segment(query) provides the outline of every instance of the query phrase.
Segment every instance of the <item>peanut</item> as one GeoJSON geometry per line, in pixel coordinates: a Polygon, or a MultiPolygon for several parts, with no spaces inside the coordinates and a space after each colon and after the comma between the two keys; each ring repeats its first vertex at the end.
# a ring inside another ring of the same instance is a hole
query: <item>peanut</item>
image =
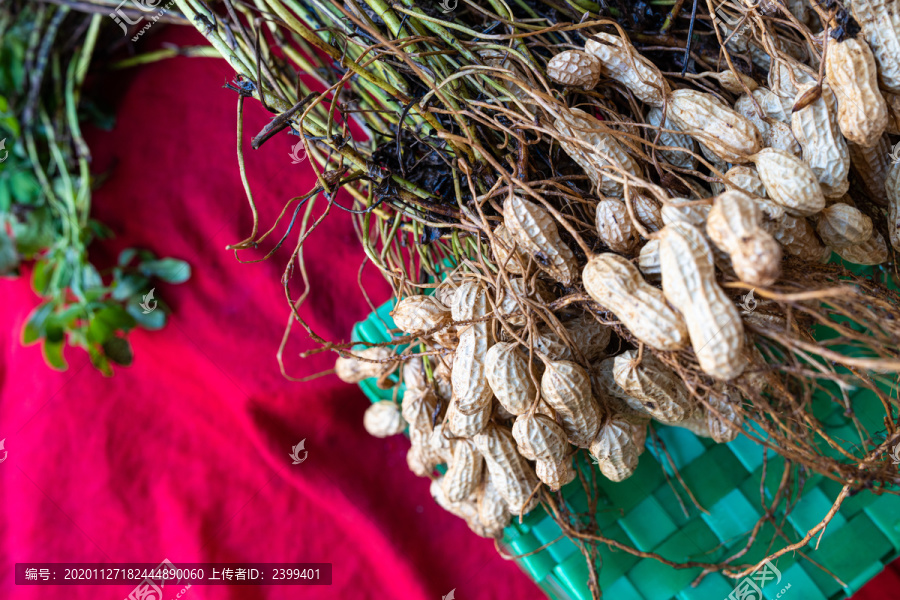
{"type": "MultiPolygon", "coordinates": [[[[679,206],[672,204],[664,204],[661,209],[661,215],[664,226],[676,222],[685,222],[699,227],[704,225],[711,209],[711,205],[707,203],[690,203],[679,206]]],[[[679,202],[686,202],[681,199],[675,199],[679,202]]]]}
{"type": "Polygon", "coordinates": [[[586,41],[585,48],[586,52],[596,57],[601,64],[604,75],[621,83],[642,101],[652,106],[661,107],[664,103],[670,89],[665,78],[656,66],[637,52],[628,40],[603,33],[595,33],[594,38],[586,41]]]}
{"type": "Polygon", "coordinates": [[[786,214],[783,219],[775,222],[772,233],[776,240],[781,244],[784,251],[802,260],[809,262],[826,262],[831,255],[831,250],[824,246],[817,237],[814,229],[807,219],[802,217],[794,217],[786,214]]]}
{"type": "Polygon", "coordinates": [[[891,135],[896,135],[900,134],[900,93],[889,93],[885,92],[884,96],[887,104],[889,113],[888,124],[886,128],[886,132],[891,135]]]}
{"type": "Polygon", "coordinates": [[[496,310],[498,316],[505,318],[508,323],[514,326],[520,326],[525,324],[527,320],[517,299],[523,300],[533,298],[545,303],[552,302],[553,298],[540,282],[536,282],[534,291],[529,290],[527,281],[522,278],[510,277],[508,286],[504,284],[501,288],[501,298],[496,310]]]}
{"type": "Polygon", "coordinates": [[[818,233],[824,242],[833,248],[842,247],[853,244],[861,244],[869,240],[873,234],[873,224],[871,218],[867,216],[856,208],[844,203],[835,203],[824,209],[820,215],[817,228],[818,233]]]}
{"type": "Polygon", "coordinates": [[[372,404],[365,412],[363,421],[364,427],[369,434],[381,438],[402,433],[406,427],[406,423],[401,414],[399,407],[393,401],[381,401],[372,404]]]}
{"type": "Polygon", "coordinates": [[[851,4],[852,15],[859,25],[870,47],[879,68],[878,73],[885,89],[896,94],[900,94],[900,0],[854,0],[851,4]]]}
{"type": "Polygon", "coordinates": [[[445,427],[444,423],[438,423],[434,428],[428,441],[428,445],[435,454],[440,457],[440,461],[448,463],[452,461],[453,453],[457,440],[450,437],[449,430],[445,432],[445,427]]]}
{"type": "Polygon", "coordinates": [[[743,418],[738,409],[740,402],[739,396],[732,398],[730,394],[718,391],[710,393],[707,400],[713,410],[707,411],[707,424],[710,435],[717,443],[725,443],[733,441],[741,431],[743,418]]]}
{"type": "Polygon", "coordinates": [[[559,139],[560,145],[567,154],[581,166],[601,193],[611,195],[621,195],[622,185],[608,175],[619,169],[639,178],[642,172],[639,163],[624,149],[601,121],[579,109],[569,109],[561,112],[560,118],[552,124],[558,132],[570,139],[559,139]]]}
{"type": "Polygon", "coordinates": [[[526,413],[518,416],[512,428],[512,434],[517,443],[519,451],[524,457],[530,460],[545,460],[557,463],[563,460],[568,453],[569,446],[566,431],[552,419],[544,414],[534,413],[526,413]]]}
{"type": "Polygon", "coordinates": [[[401,368],[401,380],[405,385],[407,390],[420,391],[424,390],[427,386],[424,364],[422,359],[412,359],[404,362],[401,368]]]}
{"type": "Polygon", "coordinates": [[[661,276],[659,257],[659,239],[652,239],[641,248],[638,259],[638,267],[643,275],[654,281],[658,281],[661,276]]]}
{"type": "Polygon", "coordinates": [[[398,302],[391,315],[397,327],[406,333],[413,334],[430,330],[447,322],[451,319],[450,310],[431,296],[417,295],[408,297],[398,302]]]}
{"type": "Polygon", "coordinates": [[[685,325],[681,317],[667,305],[662,292],[646,283],[636,267],[618,255],[607,253],[591,257],[583,273],[585,289],[592,299],[614,314],[637,339],[658,350],[674,350],[684,347],[687,342],[685,325]]]}
{"type": "Polygon", "coordinates": [[[669,117],[678,128],[707,146],[717,156],[726,162],[746,162],[748,156],[755,154],[761,147],[760,134],[751,122],[710,94],[685,89],[673,92],[669,97],[668,104],[669,117]]]}
{"type": "Polygon", "coordinates": [[[639,222],[650,232],[654,232],[660,230],[665,225],[662,219],[661,210],[659,203],[649,197],[642,194],[634,194],[632,197],[633,211],[639,222]]]}
{"type": "Polygon", "coordinates": [[[590,362],[602,356],[609,343],[612,332],[608,326],[602,324],[589,313],[584,313],[573,319],[565,322],[563,326],[574,347],[590,362]]]}
{"type": "Polygon", "coordinates": [[[526,271],[527,259],[522,257],[514,240],[507,230],[505,224],[501,224],[492,232],[497,241],[492,247],[498,266],[502,266],[510,273],[516,275],[523,275],[526,271]]]}
{"type": "Polygon", "coordinates": [[[338,377],[346,383],[358,383],[366,378],[379,377],[393,369],[396,364],[389,362],[369,362],[373,361],[387,361],[395,356],[394,350],[387,347],[370,347],[362,350],[354,350],[350,352],[351,357],[338,357],[335,366],[335,371],[338,377]],[[360,360],[356,357],[360,357],[368,360],[360,360]]]}
{"type": "Polygon", "coordinates": [[[556,280],[566,285],[570,285],[577,278],[578,264],[572,252],[559,236],[557,226],[552,217],[545,209],[532,202],[511,194],[504,203],[503,209],[505,225],[520,246],[534,256],[539,266],[556,280]]]}
{"type": "MultiPolygon", "coordinates": [[[[830,86],[823,84],[820,97],[803,108],[793,113],[791,119],[792,130],[802,149],[802,159],[814,172],[821,186],[822,191],[827,198],[838,198],[844,195],[849,188],[848,174],[850,165],[849,150],[839,128],[837,120],[836,101],[830,86]]],[[[813,87],[813,84],[802,84],[797,99],[813,87]]],[[[769,190],[770,198],[773,193],[769,190]]]]}
{"type": "Polygon", "coordinates": [[[638,363],[638,351],[628,350],[614,358],[612,374],[616,382],[628,396],[638,402],[639,406],[629,402],[630,407],[637,409],[664,423],[675,423],[688,417],[693,412],[694,407],[680,378],[660,361],[646,352],[638,363]]]}
{"type": "Polygon", "coordinates": [[[545,330],[542,328],[538,337],[533,340],[533,346],[535,351],[545,355],[553,360],[571,360],[575,357],[571,349],[557,332],[550,330],[545,330]]]}
{"type": "Polygon", "coordinates": [[[849,262],[860,265],[878,265],[882,264],[888,260],[888,251],[886,242],[880,232],[875,231],[870,239],[861,244],[853,244],[845,246],[832,248],[841,258],[849,262]]]}
{"type": "Polygon", "coordinates": [[[487,314],[489,305],[485,288],[479,283],[475,281],[469,280],[461,283],[453,296],[451,307],[451,313],[453,321],[469,321],[481,318],[487,314]]]}
{"type": "Polygon", "coordinates": [[[724,182],[727,190],[741,190],[748,194],[762,198],[766,198],[767,194],[766,189],[755,168],[750,166],[738,165],[728,170],[725,174],[726,181],[724,182]]]}
{"type": "Polygon", "coordinates": [[[781,260],[781,248],[777,241],[762,227],[763,215],[761,208],[750,196],[741,191],[733,190],[716,197],[706,225],[707,234],[714,244],[730,255],[735,272],[742,280],[755,285],[768,286],[775,282],[780,274],[781,260]]]}
{"type": "Polygon", "coordinates": [[[816,214],[825,207],[825,199],[815,173],[805,162],[784,151],[772,149],[764,149],[753,157],[759,176],[765,187],[768,195],[773,201],[782,206],[790,213],[797,216],[806,216],[816,214]]]}
{"type": "Polygon", "coordinates": [[[483,480],[483,459],[471,440],[458,440],[454,446],[452,459],[442,480],[442,486],[446,496],[451,502],[459,502],[464,500],[475,492],[483,480]]]}
{"type": "Polygon", "coordinates": [[[484,528],[487,537],[499,538],[503,534],[503,530],[510,522],[511,516],[502,497],[494,485],[489,476],[485,475],[484,482],[477,494],[477,515],[478,521],[484,528]]]}
{"type": "Polygon", "coordinates": [[[684,317],[692,345],[702,370],[716,379],[729,380],[739,376],[745,367],[745,360],[742,353],[744,341],[743,326],[737,309],[715,280],[715,272],[710,248],[700,231],[689,224],[677,223],[667,226],[661,231],[660,246],[660,257],[663,292],[666,298],[684,317]]]}
{"type": "Polygon", "coordinates": [[[492,392],[485,375],[485,359],[491,344],[490,336],[487,327],[483,322],[467,326],[460,334],[459,343],[455,351],[451,376],[453,398],[459,411],[464,414],[469,415],[479,412],[490,403],[492,392]]]}
{"type": "Polygon", "coordinates": [[[401,413],[403,418],[409,425],[410,429],[430,433],[433,428],[433,420],[438,407],[439,401],[435,393],[429,388],[425,388],[420,390],[408,390],[404,395],[401,407],[401,413]]]}
{"type": "Polygon", "coordinates": [[[890,165],[891,147],[887,136],[883,135],[878,142],[870,147],[863,147],[852,143],[848,145],[852,165],[862,180],[873,202],[877,204],[883,204],[887,172],[890,165]]]}
{"type": "Polygon", "coordinates": [[[465,415],[457,409],[457,404],[454,400],[449,406],[446,417],[447,430],[454,436],[466,438],[470,438],[483,431],[489,422],[493,411],[493,404],[489,403],[473,414],[465,415]]]}
{"type": "Polygon", "coordinates": [[[419,477],[430,477],[442,459],[431,447],[429,443],[429,439],[424,432],[416,429],[410,428],[410,436],[411,446],[407,453],[407,463],[411,471],[419,477]]]}
{"type": "Polygon", "coordinates": [[[517,451],[514,439],[507,428],[491,423],[484,430],[473,438],[477,448],[484,457],[492,482],[506,503],[510,512],[515,515],[524,515],[537,505],[537,496],[533,493],[539,484],[537,477],[532,469],[517,451]]]}
{"type": "Polygon", "coordinates": [[[442,400],[446,406],[452,398],[451,366],[453,358],[452,353],[450,356],[446,356],[439,359],[437,366],[434,372],[434,389],[438,397],[442,400]]]}
{"type": "Polygon", "coordinates": [[[538,460],[535,465],[536,476],[549,488],[553,491],[558,491],[560,488],[574,480],[576,473],[572,466],[570,459],[565,459],[560,462],[556,462],[548,460],[538,460]]]}
{"type": "Polygon", "coordinates": [[[878,88],[878,77],[874,55],[866,42],[858,38],[848,38],[843,41],[832,45],[826,55],[826,76],[838,100],[838,124],[847,141],[866,147],[876,144],[883,134],[887,125],[888,119],[887,105],[878,88]]]}
{"type": "Polygon", "coordinates": [[[637,235],[624,202],[616,199],[606,199],[599,202],[596,209],[596,225],[600,239],[613,251],[623,254],[630,254],[636,242],[637,235]]]}
{"type": "Polygon", "coordinates": [[[515,344],[504,342],[499,342],[490,348],[485,359],[485,374],[490,388],[500,404],[509,412],[515,415],[525,413],[537,397],[537,390],[529,372],[529,364],[526,358],[517,348],[515,344]]]}
{"type": "Polygon", "coordinates": [[[782,105],[783,112],[787,115],[791,115],[797,97],[804,89],[815,84],[818,79],[817,73],[807,66],[794,59],[786,57],[780,57],[774,61],[768,75],[769,88],[779,99],[782,105]]]}
{"type": "Polygon", "coordinates": [[[896,251],[900,252],[900,162],[896,162],[892,164],[887,173],[885,186],[888,203],[888,221],[887,225],[891,244],[896,251]]]}
{"type": "Polygon", "coordinates": [[[542,397],[555,412],[571,443],[580,447],[587,447],[596,433],[599,426],[601,415],[599,407],[592,398],[590,377],[583,367],[569,361],[545,361],[545,370],[541,382],[542,397]]]}
{"type": "Polygon", "coordinates": [[[594,56],[585,52],[576,50],[568,50],[555,55],[547,65],[547,73],[551,80],[566,86],[580,87],[587,90],[592,89],[597,85],[602,74],[602,69],[599,60],[594,56]]]}
{"type": "Polygon", "coordinates": [[[744,93],[746,87],[751,92],[758,87],[758,83],[749,76],[730,70],[717,73],[705,72],[699,75],[717,80],[724,89],[735,94],[739,94],[744,93]]]}
{"type": "MultiPolygon", "coordinates": [[[[657,144],[672,149],[658,150],[659,154],[663,159],[674,166],[689,169],[695,169],[697,165],[697,160],[691,153],[696,151],[696,143],[691,137],[683,133],[667,118],[663,122],[663,112],[660,108],[654,107],[647,113],[647,123],[651,125],[656,129],[663,129],[659,133],[657,144]]],[[[656,139],[656,130],[650,129],[647,137],[651,142],[656,139]]]]}
{"type": "Polygon", "coordinates": [[[621,419],[611,419],[604,423],[597,435],[590,445],[590,452],[596,461],[602,474],[612,481],[621,481],[632,475],[637,466],[639,453],[633,438],[633,432],[631,424],[621,419]]]}

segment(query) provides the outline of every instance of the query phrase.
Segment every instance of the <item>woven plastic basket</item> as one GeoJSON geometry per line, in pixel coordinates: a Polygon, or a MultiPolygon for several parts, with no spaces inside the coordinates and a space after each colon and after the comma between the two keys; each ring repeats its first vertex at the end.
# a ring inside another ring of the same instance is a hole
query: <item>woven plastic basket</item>
{"type": "MultiPolygon", "coordinates": [[[[634,474],[619,484],[599,477],[602,493],[596,518],[603,535],[674,561],[716,562],[734,553],[746,544],[746,534],[762,515],[761,492],[769,502],[779,483],[784,460],[770,451],[767,458],[765,486],[762,482],[764,448],[742,435],[729,444],[717,444],[681,428],[656,425],[657,433],[680,475],[706,513],[699,511],[674,480],[671,467],[651,438],[634,474]],[[685,509],[676,497],[673,487],[680,492],[685,509]]],[[[805,600],[830,600],[849,597],[900,554],[900,497],[864,491],[846,499],[826,529],[817,550],[816,538],[802,551],[844,581],[846,587],[797,553],[787,553],[772,563],[780,574],[761,585],[762,598],[773,599],[789,586],[790,597],[805,600]]],[[[701,569],[674,569],[652,559],[643,559],[602,545],[599,581],[606,597],[616,600],[714,600],[736,598],[763,600],[757,595],[732,595],[738,582],[712,572],[696,587],[690,587],[701,569]]],[[[531,553],[563,535],[559,527],[540,507],[506,528],[502,542],[509,553],[519,557],[518,564],[551,599],[590,599],[586,559],[570,539],[563,537],[539,552],[531,553]]],[[[842,486],[817,474],[806,473],[801,495],[783,525],[783,531],[794,543],[826,515],[842,486]]],[[[814,412],[831,436],[849,445],[861,443],[856,429],[829,397],[814,400],[814,412]]],[[[395,327],[389,314],[394,304],[389,301],[353,328],[353,340],[379,343],[391,340],[387,328],[395,327]]],[[[868,390],[852,395],[853,410],[868,431],[883,430],[881,401],[868,390]]],[[[769,549],[776,530],[771,524],[764,525],[749,552],[741,557],[740,563],[753,563],[788,543],[782,540],[769,549]]],[[[577,480],[562,489],[572,511],[587,512],[588,500],[577,480]]],[[[393,391],[378,389],[374,380],[364,380],[359,385],[372,402],[395,397],[393,391]]],[[[776,514],[776,522],[784,521],[782,514],[776,514]]]]}

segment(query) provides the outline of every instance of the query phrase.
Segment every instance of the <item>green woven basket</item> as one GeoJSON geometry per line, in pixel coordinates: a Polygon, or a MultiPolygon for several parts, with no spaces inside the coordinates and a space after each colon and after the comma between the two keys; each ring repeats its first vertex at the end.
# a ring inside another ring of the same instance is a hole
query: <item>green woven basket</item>
{"type": "MultiPolygon", "coordinates": [[[[746,544],[746,535],[762,514],[760,496],[764,448],[742,435],[729,444],[717,444],[681,428],[657,425],[657,431],[682,479],[708,513],[704,514],[685,498],[686,516],[663,472],[673,473],[650,437],[635,474],[619,484],[599,477],[603,495],[598,500],[597,522],[603,535],[674,561],[717,562],[746,544]]],[[[825,567],[846,583],[845,587],[797,553],[787,553],[772,563],[781,574],[762,587],[763,598],[774,599],[789,585],[790,597],[801,600],[829,600],[850,597],[900,554],[900,497],[864,491],[846,499],[815,550],[816,538],[803,550],[811,559],[825,567]]],[[[540,507],[506,528],[502,542],[510,554],[523,557],[516,561],[551,599],[589,599],[587,563],[572,541],[564,537],[539,552],[531,553],[561,536],[561,529],[540,507]]],[[[738,583],[715,572],[705,577],[697,588],[690,587],[701,569],[674,569],[652,559],[643,559],[602,545],[599,581],[605,595],[615,600],[728,600],[738,583]]],[[[826,515],[842,486],[817,474],[808,474],[800,497],[782,529],[795,542],[826,515]]],[[[829,435],[850,445],[861,443],[857,431],[830,397],[814,400],[814,414],[825,425],[829,435]]],[[[387,302],[353,328],[353,341],[389,342],[393,302],[387,302]]],[[[869,432],[882,429],[883,406],[874,394],[864,390],[852,395],[854,412],[869,432]]],[[[766,523],[741,563],[755,563],[771,552],[767,546],[776,532],[766,523]]],[[[769,501],[778,485],[784,459],[769,451],[765,492],[769,501]]],[[[587,512],[587,498],[577,480],[561,490],[573,511],[587,512]]],[[[359,385],[372,402],[394,398],[394,390],[381,390],[372,378],[359,385]]],[[[758,600],[758,595],[731,597],[758,600]]]]}

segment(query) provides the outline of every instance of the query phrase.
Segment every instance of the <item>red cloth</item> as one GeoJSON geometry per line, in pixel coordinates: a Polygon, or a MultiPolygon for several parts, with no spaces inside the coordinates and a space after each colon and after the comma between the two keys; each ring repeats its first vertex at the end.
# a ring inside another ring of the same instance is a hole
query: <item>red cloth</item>
{"type": "MultiPolygon", "coordinates": [[[[436,600],[454,589],[459,600],[543,597],[514,563],[500,558],[491,542],[474,536],[462,521],[438,508],[428,494],[428,481],[411,475],[405,463],[405,438],[375,439],[364,432],[361,419],[368,403],[358,388],[328,376],[298,385],[280,376],[275,354],[288,316],[280,277],[296,235],[270,261],[240,265],[224,247],[247,237],[252,224],[235,162],[235,93],[221,88],[234,75],[223,60],[177,58],[119,75],[115,131],[90,133],[94,172],[111,169],[111,177],[94,195],[94,216],[117,232],[116,240],[95,244],[91,257],[101,265],[111,265],[121,248],[133,245],[190,261],[194,276],[184,285],[157,284],[156,295],[175,309],[169,323],[161,332],[134,331],[135,364],[106,379],[93,369],[81,349],[67,351],[70,370],[58,374],[45,366],[38,346],[21,347],[19,331],[37,301],[25,277],[0,282],[2,357],[0,361],[0,439],[6,438],[7,460],[0,465],[3,517],[0,521],[0,599],[123,599],[134,586],[15,587],[12,564],[18,561],[115,562],[332,562],[334,582],[330,587],[273,587],[195,586],[182,597],[190,600],[319,598],[436,600]],[[292,466],[288,453],[302,438],[309,453],[306,462],[292,466]]],[[[357,272],[363,257],[347,214],[335,210],[311,237],[305,255],[314,292],[301,310],[318,334],[329,340],[347,340],[352,325],[370,312],[357,286],[357,272]]],[[[281,134],[253,152],[248,143],[270,117],[255,101],[247,101],[244,141],[248,173],[265,229],[288,199],[311,189],[314,180],[307,164],[292,165],[288,152],[297,138],[281,134]]],[[[300,361],[297,353],[312,346],[297,326],[284,358],[290,375],[303,377],[332,367],[333,353],[300,361]]],[[[897,571],[889,571],[867,587],[859,599],[889,598],[888,589],[900,589],[897,571]]],[[[364,281],[375,304],[388,298],[387,284],[369,267],[364,281]]],[[[182,44],[201,43],[198,35],[173,29],[159,37],[182,44]]],[[[159,46],[159,38],[139,41],[141,52],[159,46]]]]}

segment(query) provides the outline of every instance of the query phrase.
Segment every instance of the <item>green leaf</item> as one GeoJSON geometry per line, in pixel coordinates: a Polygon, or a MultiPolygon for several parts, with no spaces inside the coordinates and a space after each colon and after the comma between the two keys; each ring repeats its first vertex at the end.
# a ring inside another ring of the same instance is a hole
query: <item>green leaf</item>
{"type": "Polygon", "coordinates": [[[118,265],[123,267],[128,265],[132,260],[137,253],[137,250],[134,248],[124,248],[120,253],[118,260],[118,265]]]}
{"type": "Polygon", "coordinates": [[[89,356],[93,366],[103,373],[106,376],[112,376],[113,372],[108,360],[101,349],[94,345],[89,345],[88,350],[89,356]]]}
{"type": "Polygon", "coordinates": [[[190,265],[186,262],[181,260],[170,258],[156,260],[148,260],[141,263],[139,268],[142,273],[148,276],[155,276],[169,283],[177,284],[187,281],[191,275],[191,270],[190,265]]]}
{"type": "Polygon", "coordinates": [[[13,198],[19,203],[28,205],[37,204],[41,189],[39,184],[35,176],[31,172],[23,170],[13,174],[10,179],[10,187],[13,198]]]}
{"type": "Polygon", "coordinates": [[[22,220],[12,219],[12,225],[13,235],[19,252],[28,259],[51,246],[57,237],[57,222],[50,209],[43,207],[27,213],[22,220]]]}
{"type": "Polygon", "coordinates": [[[164,328],[167,318],[167,312],[160,306],[145,315],[144,309],[140,306],[139,300],[134,299],[126,305],[126,309],[141,327],[150,330],[158,330],[164,328]]]}
{"type": "Polygon", "coordinates": [[[109,339],[102,344],[103,351],[110,361],[123,366],[130,366],[133,361],[133,352],[129,341],[125,338],[116,336],[109,339]]]}
{"type": "Polygon", "coordinates": [[[0,276],[15,275],[19,264],[19,257],[14,244],[6,232],[6,228],[0,222],[0,276]]]}
{"type": "Polygon", "coordinates": [[[40,296],[46,295],[48,290],[54,268],[48,261],[40,260],[35,263],[34,269],[32,275],[32,287],[36,294],[40,296]]]}
{"type": "Polygon", "coordinates": [[[46,331],[45,324],[47,318],[53,310],[53,306],[49,301],[40,305],[31,312],[22,330],[22,341],[23,345],[31,345],[44,336],[46,331]]]}
{"type": "Polygon", "coordinates": [[[114,279],[112,286],[112,297],[117,300],[123,301],[140,294],[149,287],[149,280],[144,276],[134,273],[128,273],[114,279]]]}
{"type": "Polygon", "coordinates": [[[60,341],[56,342],[45,341],[42,347],[42,351],[45,361],[54,369],[62,371],[66,370],[68,366],[63,354],[64,342],[60,341]]]}
{"type": "Polygon", "coordinates": [[[103,281],[97,269],[91,263],[85,263],[82,268],[82,276],[83,288],[85,291],[90,290],[94,290],[99,288],[103,288],[103,281]]]}
{"type": "Polygon", "coordinates": [[[102,344],[114,336],[117,331],[125,331],[129,330],[135,326],[135,319],[124,309],[121,306],[113,304],[107,304],[92,316],[89,323],[87,333],[87,338],[90,342],[95,343],[102,344]]]}

